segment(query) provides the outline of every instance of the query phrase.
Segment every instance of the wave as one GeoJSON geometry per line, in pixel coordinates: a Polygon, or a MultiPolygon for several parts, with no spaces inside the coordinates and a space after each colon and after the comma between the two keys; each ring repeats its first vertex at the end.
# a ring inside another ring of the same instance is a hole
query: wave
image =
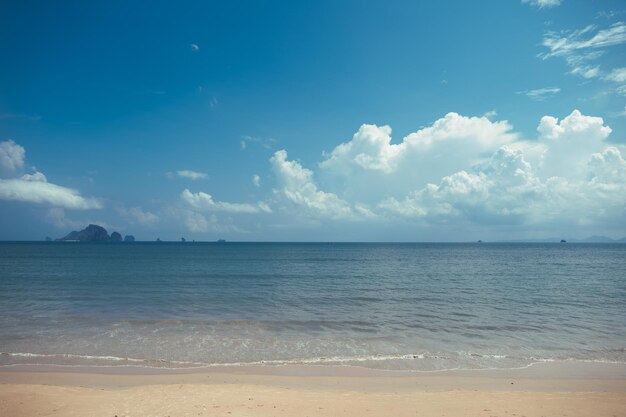
{"type": "MultiPolygon", "coordinates": [[[[538,357],[520,358],[514,358],[500,354],[483,354],[467,352],[456,352],[456,359],[450,356],[425,353],[394,355],[325,356],[306,358],[227,362],[205,362],[123,357],[104,355],[88,355],[60,353],[0,352],[0,367],[12,367],[22,365],[38,365],[66,367],[134,367],[179,370],[218,367],[265,366],[304,365],[327,365],[368,367],[365,363],[380,362],[432,360],[450,361],[449,366],[456,362],[456,366],[433,369],[432,371],[483,369],[518,369],[525,368],[537,363],[558,362],[604,363],[611,364],[626,364],[626,361],[619,361],[604,359],[557,358],[542,358],[538,357]],[[508,366],[499,367],[489,366],[479,366],[474,362],[472,367],[463,366],[461,357],[482,360],[509,361],[508,366]],[[12,363],[5,358],[22,358],[27,360],[12,363]]],[[[389,370],[426,371],[423,369],[404,368],[400,369],[393,368],[389,370]]]]}

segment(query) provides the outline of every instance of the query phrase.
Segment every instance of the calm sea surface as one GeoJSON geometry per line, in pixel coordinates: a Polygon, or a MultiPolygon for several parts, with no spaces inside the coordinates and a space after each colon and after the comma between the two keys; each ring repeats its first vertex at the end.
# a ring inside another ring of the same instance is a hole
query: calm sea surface
{"type": "Polygon", "coordinates": [[[85,244],[67,243],[0,243],[0,365],[31,363],[39,364],[192,367],[210,364],[273,363],[345,364],[388,369],[427,370],[462,368],[512,368],[540,361],[567,360],[626,362],[626,244],[359,244],[185,243],[85,244]]]}

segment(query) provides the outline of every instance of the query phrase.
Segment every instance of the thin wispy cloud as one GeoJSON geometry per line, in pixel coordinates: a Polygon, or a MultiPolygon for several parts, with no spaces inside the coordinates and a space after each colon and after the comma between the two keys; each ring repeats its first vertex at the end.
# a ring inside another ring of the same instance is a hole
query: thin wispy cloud
{"type": "Polygon", "coordinates": [[[241,137],[240,142],[240,148],[243,150],[247,149],[250,144],[255,144],[260,146],[266,149],[271,149],[277,142],[277,140],[272,138],[266,138],[246,135],[241,137]]]}
{"type": "Polygon", "coordinates": [[[621,67],[623,68],[618,68],[614,69],[605,76],[604,79],[615,82],[621,83],[626,82],[626,67],[621,67]]]}
{"type": "Polygon", "coordinates": [[[548,32],[544,38],[542,44],[550,50],[549,52],[539,55],[545,59],[555,56],[567,56],[577,51],[602,48],[621,44],[626,42],[626,25],[622,22],[618,22],[605,29],[597,30],[596,25],[589,25],[585,28],[568,33],[564,33],[548,32]]]}
{"type": "Polygon", "coordinates": [[[173,172],[167,172],[166,175],[169,178],[183,178],[193,180],[200,180],[208,178],[208,174],[201,172],[194,171],[190,170],[181,170],[173,172]]]}
{"type": "Polygon", "coordinates": [[[617,22],[606,28],[599,29],[596,25],[589,25],[576,31],[547,32],[544,36],[542,44],[549,51],[537,55],[544,60],[557,57],[563,58],[570,69],[569,73],[587,79],[602,79],[606,81],[623,82],[619,80],[626,77],[626,73],[623,68],[608,70],[603,70],[599,59],[608,54],[612,47],[626,43],[626,24],[622,22],[617,22]]]}
{"type": "Polygon", "coordinates": [[[519,91],[515,94],[524,95],[535,101],[543,101],[553,96],[562,90],[558,87],[546,87],[537,89],[529,90],[519,91]]]}
{"type": "Polygon", "coordinates": [[[186,189],[181,193],[180,199],[190,207],[202,211],[208,211],[234,213],[244,214],[265,213],[271,213],[272,211],[270,207],[264,202],[259,202],[255,204],[243,203],[235,203],[219,201],[215,201],[211,195],[203,192],[192,193],[190,190],[186,189]]]}
{"type": "Polygon", "coordinates": [[[561,2],[561,0],[522,0],[522,4],[529,4],[536,7],[541,8],[549,8],[557,6],[559,6],[561,2]]]}

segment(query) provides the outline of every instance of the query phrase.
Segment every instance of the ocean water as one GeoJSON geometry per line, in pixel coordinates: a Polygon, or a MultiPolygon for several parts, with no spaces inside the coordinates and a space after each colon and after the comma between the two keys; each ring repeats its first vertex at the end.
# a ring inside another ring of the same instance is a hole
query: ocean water
{"type": "Polygon", "coordinates": [[[171,243],[97,244],[55,243],[0,243],[0,367],[21,364],[136,366],[180,368],[230,364],[287,364],[291,363],[349,365],[398,370],[516,368],[543,361],[589,361],[626,363],[626,244],[473,244],[171,243]]]}

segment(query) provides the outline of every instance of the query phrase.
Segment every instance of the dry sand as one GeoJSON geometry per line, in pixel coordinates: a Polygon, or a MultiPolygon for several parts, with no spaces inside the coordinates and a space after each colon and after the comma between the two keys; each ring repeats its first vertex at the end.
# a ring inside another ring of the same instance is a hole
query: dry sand
{"type": "Polygon", "coordinates": [[[240,368],[165,374],[161,371],[148,371],[141,374],[131,371],[87,369],[57,372],[42,368],[36,371],[0,371],[0,417],[38,416],[154,416],[399,416],[595,416],[626,416],[626,380],[622,367],[553,372],[548,368],[518,371],[421,373],[401,375],[367,371],[312,367],[282,367],[278,368],[240,368]]]}

